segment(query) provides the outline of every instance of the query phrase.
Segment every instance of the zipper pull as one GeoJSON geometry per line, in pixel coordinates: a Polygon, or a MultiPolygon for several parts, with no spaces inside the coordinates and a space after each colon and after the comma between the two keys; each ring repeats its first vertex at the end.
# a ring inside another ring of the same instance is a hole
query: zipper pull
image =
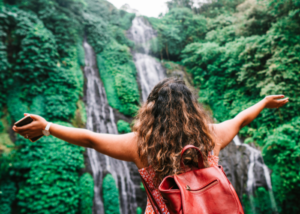
{"type": "Polygon", "coordinates": [[[186,186],[186,190],[190,191],[191,189],[187,184],[186,186]]]}

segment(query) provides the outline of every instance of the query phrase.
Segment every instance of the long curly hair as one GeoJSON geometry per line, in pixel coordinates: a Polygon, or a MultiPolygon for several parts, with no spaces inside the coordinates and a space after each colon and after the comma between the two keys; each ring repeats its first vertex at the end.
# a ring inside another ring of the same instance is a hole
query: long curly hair
{"type": "MultiPolygon", "coordinates": [[[[133,129],[137,133],[138,149],[138,153],[141,160],[148,165],[152,167],[155,172],[154,182],[156,186],[160,183],[165,176],[183,173],[180,167],[180,157],[181,151],[185,145],[193,145],[199,148],[202,152],[204,165],[209,166],[207,157],[209,152],[214,149],[214,145],[213,135],[208,125],[212,120],[194,97],[183,81],[173,78],[169,78],[163,80],[156,85],[139,111],[133,129]]],[[[188,165],[197,165],[197,153],[190,149],[184,154],[184,163],[188,165]]]]}

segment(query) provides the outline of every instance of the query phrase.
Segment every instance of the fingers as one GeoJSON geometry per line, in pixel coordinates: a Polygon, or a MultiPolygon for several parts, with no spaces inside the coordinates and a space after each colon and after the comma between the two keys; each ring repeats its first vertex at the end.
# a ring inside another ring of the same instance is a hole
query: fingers
{"type": "Polygon", "coordinates": [[[34,121],[26,125],[20,127],[14,126],[16,131],[19,132],[23,132],[21,131],[33,129],[36,125],[37,122],[34,121]]]}
{"type": "MultiPolygon", "coordinates": [[[[30,114],[30,117],[35,121],[40,119],[40,116],[34,114],[30,114]]],[[[26,113],[25,113],[25,114],[29,115],[26,113]]]]}
{"type": "Polygon", "coordinates": [[[27,133],[28,135],[32,132],[34,132],[36,128],[35,129],[36,125],[36,122],[33,122],[31,123],[21,127],[13,126],[13,128],[12,129],[17,133],[23,136],[26,136],[27,133]]]}
{"type": "Polygon", "coordinates": [[[289,102],[289,98],[285,98],[287,99],[280,100],[279,106],[276,108],[279,108],[283,106],[284,105],[289,102]]]}
{"type": "Polygon", "coordinates": [[[15,132],[17,133],[24,137],[24,138],[29,139],[35,138],[35,137],[43,135],[43,134],[42,132],[32,131],[27,131],[29,130],[21,132],[15,132]]]}
{"type": "Polygon", "coordinates": [[[288,102],[289,98],[284,98],[286,99],[276,100],[274,101],[278,104],[282,104],[288,102]]]}
{"type": "Polygon", "coordinates": [[[274,99],[280,99],[286,97],[283,95],[271,95],[270,97],[274,99]]]}

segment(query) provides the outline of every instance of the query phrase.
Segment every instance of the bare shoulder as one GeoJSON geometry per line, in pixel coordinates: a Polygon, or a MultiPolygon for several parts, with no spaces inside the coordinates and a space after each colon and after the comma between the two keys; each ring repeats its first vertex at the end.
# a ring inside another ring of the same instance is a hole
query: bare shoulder
{"type": "Polygon", "coordinates": [[[234,119],[227,120],[218,124],[212,124],[210,125],[211,129],[215,136],[216,150],[216,154],[218,154],[220,150],[224,149],[233,139],[238,133],[240,129],[240,121],[238,118],[234,118],[234,119]]]}
{"type": "Polygon", "coordinates": [[[130,139],[133,144],[133,145],[135,148],[134,155],[135,153],[134,158],[134,162],[138,168],[139,169],[144,168],[148,166],[147,161],[144,160],[144,162],[140,157],[138,151],[138,134],[134,132],[133,132],[131,133],[130,134],[130,139]]]}
{"type": "MultiPolygon", "coordinates": [[[[133,162],[137,165],[138,169],[143,168],[147,166],[140,158],[138,152],[138,134],[135,132],[130,132],[132,133],[124,134],[123,137],[125,142],[124,143],[131,146],[131,148],[130,150],[132,151],[131,155],[132,153],[133,162]]],[[[118,135],[121,136],[123,135],[118,135]]]]}

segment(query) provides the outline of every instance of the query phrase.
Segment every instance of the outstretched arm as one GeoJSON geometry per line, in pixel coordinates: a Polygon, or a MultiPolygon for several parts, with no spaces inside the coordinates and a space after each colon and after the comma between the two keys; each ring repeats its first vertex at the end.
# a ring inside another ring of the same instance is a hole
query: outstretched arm
{"type": "Polygon", "coordinates": [[[231,142],[235,135],[237,135],[240,129],[252,122],[259,114],[264,108],[278,108],[284,105],[288,102],[288,98],[282,99],[285,95],[272,95],[266,97],[262,100],[256,104],[241,112],[234,118],[230,120],[228,120],[218,124],[213,124],[213,129],[215,133],[216,137],[216,146],[214,151],[217,156],[219,152],[219,151],[225,147],[231,142]]]}
{"type": "MultiPolygon", "coordinates": [[[[135,162],[137,158],[137,143],[135,134],[131,133],[122,135],[118,135],[97,133],[85,129],[73,128],[64,126],[56,124],[52,124],[49,131],[52,135],[69,143],[84,147],[94,148],[97,151],[117,159],[135,162]]],[[[30,116],[34,121],[27,125],[20,127],[13,126],[13,130],[25,137],[32,138],[41,135],[47,124],[47,122],[44,118],[37,115],[31,115],[30,116]]]]}

